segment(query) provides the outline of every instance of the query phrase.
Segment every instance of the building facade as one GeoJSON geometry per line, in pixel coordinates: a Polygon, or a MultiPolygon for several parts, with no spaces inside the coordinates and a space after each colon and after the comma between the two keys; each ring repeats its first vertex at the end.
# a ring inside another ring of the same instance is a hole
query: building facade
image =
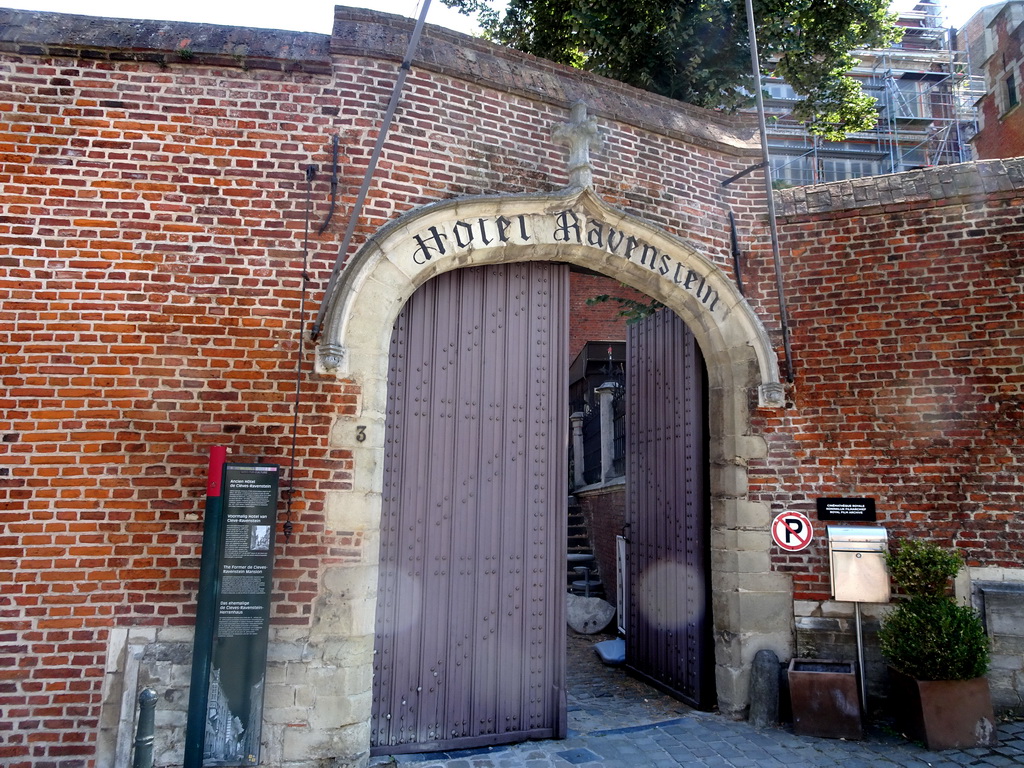
{"type": "Polygon", "coordinates": [[[974,140],[974,145],[979,158],[986,159],[1024,156],[1024,117],[1019,109],[1022,91],[1021,81],[1024,76],[1024,57],[1021,44],[1021,26],[1024,21],[1024,5],[1015,1],[1003,4],[991,6],[979,12],[971,22],[980,28],[981,53],[978,57],[978,68],[985,78],[985,94],[978,101],[980,129],[974,140]]]}
{"type": "MultiPolygon", "coordinates": [[[[688,327],[705,366],[704,542],[709,700],[729,716],[744,716],[752,656],[766,648],[788,659],[808,637],[836,639],[848,629],[851,606],[830,600],[826,539],[821,525],[803,550],[788,552],[772,542],[772,518],[785,511],[814,515],[816,497],[861,496],[877,499],[879,524],[894,536],[926,537],[961,549],[971,567],[959,589],[969,599],[981,584],[1024,584],[1018,510],[1022,447],[1020,163],[965,165],[787,191],[780,198],[785,280],[776,282],[759,174],[733,179],[760,159],[753,122],[711,113],[439,29],[428,28],[419,43],[339,278],[329,279],[406,52],[412,21],[339,6],[332,36],[0,11],[0,223],[4,390],[0,448],[3,682],[0,691],[0,757],[10,767],[127,765],[139,689],[157,689],[157,766],[181,764],[209,450],[225,444],[234,460],[279,463],[290,501],[281,505],[262,723],[262,764],[365,766],[370,750],[413,749],[437,737],[383,736],[381,636],[441,615],[430,627],[455,626],[456,612],[429,580],[449,567],[404,571],[387,560],[401,528],[465,548],[421,556],[464,558],[463,574],[545,574],[559,559],[548,550],[502,550],[502,567],[467,527],[449,524],[449,494],[467,480],[429,429],[415,466],[397,463],[396,413],[398,344],[425,354],[418,368],[444,368],[452,351],[439,319],[473,302],[422,298],[478,279],[507,281],[465,331],[507,312],[493,332],[523,322],[531,375],[510,358],[467,369],[467,380],[526,387],[528,403],[555,400],[528,388],[565,377],[569,325],[548,309],[599,274],[660,301],[688,327]],[[436,513],[404,521],[401,499],[426,493],[445,479],[436,513]],[[790,307],[789,327],[781,326],[780,295],[790,307]],[[552,325],[533,328],[542,303],[552,325]]],[[[565,511],[529,496],[535,486],[564,491],[565,454],[532,452],[550,438],[564,445],[568,423],[532,407],[508,416],[488,477],[526,490],[525,501],[502,505],[493,529],[496,547],[522,533],[525,548],[558,534],[565,511]]],[[[475,663],[483,675],[521,664],[522,680],[558,678],[559,591],[549,575],[523,576],[528,604],[511,595],[501,637],[523,637],[518,652],[475,663]]],[[[438,396],[446,420],[487,422],[506,398],[438,396]]],[[[1009,640],[992,677],[1004,707],[1013,706],[1022,659],[1009,640]]],[[[408,671],[412,692],[456,679],[425,660],[408,671]]],[[[487,622],[507,583],[499,580],[473,620],[487,622]]],[[[471,738],[499,739],[506,726],[484,723],[471,738]]],[[[508,732],[543,730],[531,720],[508,732]]],[[[489,336],[466,345],[495,349],[489,336]]]]}
{"type": "Polygon", "coordinates": [[[975,102],[984,89],[981,76],[972,73],[967,63],[974,53],[969,38],[946,27],[938,3],[923,2],[899,16],[903,39],[889,48],[856,51],[858,63],[850,75],[858,81],[865,92],[876,100],[879,118],[873,129],[851,134],[842,141],[828,141],[813,137],[805,124],[792,118],[790,113],[797,96],[790,86],[781,81],[768,81],[766,88],[769,98],[765,101],[774,178],[780,187],[832,182],[973,160],[971,141],[978,129],[975,102]]]}

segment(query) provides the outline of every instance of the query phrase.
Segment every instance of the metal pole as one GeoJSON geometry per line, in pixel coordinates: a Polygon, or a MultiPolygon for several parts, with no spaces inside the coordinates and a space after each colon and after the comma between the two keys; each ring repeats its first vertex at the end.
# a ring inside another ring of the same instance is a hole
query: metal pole
{"type": "Polygon", "coordinates": [[[206,504],[204,513],[202,551],[192,660],[191,677],[184,752],[183,768],[202,768],[210,674],[211,670],[219,574],[218,574],[222,509],[221,484],[227,450],[226,446],[211,446],[209,459],[206,504]]]}
{"type": "Polygon", "coordinates": [[[864,645],[863,640],[861,611],[859,602],[855,602],[855,612],[856,634],[861,700],[861,710],[865,715],[867,711],[867,696],[866,673],[864,665],[864,645]]]}
{"type": "Polygon", "coordinates": [[[357,224],[380,156],[397,107],[405,80],[411,68],[411,62],[424,26],[431,0],[423,0],[420,14],[409,40],[406,55],[403,61],[365,174],[363,182],[349,216],[348,222],[336,260],[311,331],[311,339],[315,341],[321,332],[323,319],[342,269],[345,263],[349,246],[357,224]]]}
{"type": "Polygon", "coordinates": [[[138,721],[133,762],[133,768],[153,768],[154,758],[155,714],[155,706],[157,699],[157,694],[152,688],[146,688],[139,695],[140,712],[138,721]]]}
{"type": "Polygon", "coordinates": [[[752,0],[746,0],[749,42],[751,50],[752,67],[764,167],[764,175],[775,276],[779,303],[780,319],[786,360],[787,382],[794,382],[794,369],[790,344],[788,313],[783,285],[780,251],[778,239],[770,157],[768,147],[765,114],[761,84],[761,77],[752,0]]]}
{"type": "Polygon", "coordinates": [[[295,471],[297,439],[302,383],[303,346],[305,341],[306,303],[307,290],[310,277],[308,270],[308,248],[311,208],[311,185],[316,173],[316,166],[309,166],[306,171],[307,191],[305,225],[303,245],[302,284],[299,317],[299,332],[297,336],[295,379],[295,387],[288,487],[286,492],[287,496],[286,518],[283,529],[286,544],[289,540],[293,529],[292,516],[292,508],[295,492],[295,471]]]}

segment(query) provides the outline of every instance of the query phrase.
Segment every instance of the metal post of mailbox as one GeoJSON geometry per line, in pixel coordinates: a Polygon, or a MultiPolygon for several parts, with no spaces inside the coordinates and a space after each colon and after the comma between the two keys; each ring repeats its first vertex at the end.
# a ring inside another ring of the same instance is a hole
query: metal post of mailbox
{"type": "Polygon", "coordinates": [[[867,691],[860,603],[888,603],[890,598],[890,582],[885,558],[888,548],[887,531],[881,527],[828,526],[829,553],[832,593],[836,600],[853,602],[855,606],[855,621],[862,711],[866,712],[867,691]]]}

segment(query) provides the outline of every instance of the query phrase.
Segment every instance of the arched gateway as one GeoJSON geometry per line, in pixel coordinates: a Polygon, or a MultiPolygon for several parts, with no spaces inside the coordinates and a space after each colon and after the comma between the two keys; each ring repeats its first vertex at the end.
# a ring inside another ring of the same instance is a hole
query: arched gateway
{"type": "MultiPolygon", "coordinates": [[[[741,294],[723,272],[684,241],[612,207],[583,185],[550,194],[467,198],[441,202],[407,214],[379,231],[347,265],[326,312],[317,358],[318,372],[353,381],[362,393],[355,415],[339,417],[331,432],[334,446],[351,448],[354,462],[353,488],[329,493],[326,524],[332,529],[363,532],[370,544],[365,550],[376,558],[381,516],[389,353],[393,325],[405,304],[418,288],[438,274],[466,267],[515,262],[542,261],[569,263],[605,274],[666,304],[690,327],[703,352],[708,372],[711,521],[711,573],[718,703],[723,712],[738,714],[747,706],[747,670],[755,652],[766,647],[786,654],[791,646],[792,591],[788,578],[770,571],[767,507],[747,501],[746,462],[764,456],[765,442],[750,432],[750,409],[755,394],[760,408],[782,406],[777,360],[765,330],[741,294]]],[[[359,566],[336,566],[326,569],[310,641],[322,651],[325,666],[345,667],[354,724],[369,720],[374,618],[379,571],[376,561],[359,566]]],[[[339,695],[324,678],[322,695],[339,695]]],[[[333,741],[325,728],[323,741],[333,741]]]]}

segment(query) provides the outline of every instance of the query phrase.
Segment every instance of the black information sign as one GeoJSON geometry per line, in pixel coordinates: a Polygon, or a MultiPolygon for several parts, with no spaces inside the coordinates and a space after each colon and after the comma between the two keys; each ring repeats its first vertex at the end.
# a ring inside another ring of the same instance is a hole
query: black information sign
{"type": "Polygon", "coordinates": [[[223,491],[224,498],[216,621],[207,712],[203,766],[251,766],[259,763],[268,638],[275,530],[278,495],[278,466],[269,464],[224,464],[223,491]]]}
{"type": "Polygon", "coordinates": [[[817,498],[817,519],[823,521],[868,522],[876,521],[875,499],[871,498],[817,498]]]}

